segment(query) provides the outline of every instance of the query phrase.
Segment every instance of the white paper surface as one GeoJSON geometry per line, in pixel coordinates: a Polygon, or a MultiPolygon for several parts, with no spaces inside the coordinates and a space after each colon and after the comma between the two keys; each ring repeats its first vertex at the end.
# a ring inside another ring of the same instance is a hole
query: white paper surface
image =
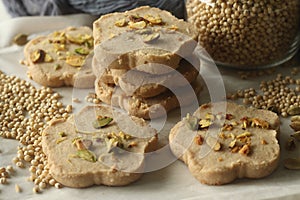
{"type": "MultiPolygon", "coordinates": [[[[282,160],[292,155],[288,154],[299,155],[300,144],[299,143],[296,151],[292,153],[288,153],[282,148],[281,155],[281,162],[277,170],[270,176],[263,179],[255,180],[246,179],[238,180],[230,184],[222,186],[209,186],[199,183],[189,172],[185,164],[179,161],[176,161],[163,169],[145,174],[140,180],[128,186],[120,187],[95,186],[84,189],[79,189],[63,188],[59,190],[54,188],[47,189],[40,194],[32,194],[33,183],[26,180],[29,175],[28,169],[18,169],[15,175],[10,179],[8,185],[0,185],[0,199],[6,200],[23,199],[74,199],[78,200],[89,199],[100,199],[107,200],[116,199],[123,200],[128,199],[132,200],[137,199],[168,199],[172,200],[179,199],[186,199],[188,200],[201,199],[295,199],[300,198],[300,171],[292,171],[284,169],[282,160]],[[23,191],[22,193],[15,193],[15,183],[19,184],[23,191]]],[[[70,25],[91,25],[93,18],[86,15],[71,15],[73,16],[55,17],[30,17],[10,20],[0,23],[0,69],[8,74],[16,75],[21,78],[28,80],[26,73],[26,67],[19,64],[19,62],[23,57],[23,48],[11,45],[10,41],[14,35],[21,32],[35,35],[46,31],[63,28],[70,25]]],[[[252,87],[258,89],[260,80],[271,80],[274,75],[268,76],[250,78],[249,80],[241,80],[235,70],[228,70],[222,69],[222,76],[226,87],[226,91],[232,91],[252,87]]],[[[11,161],[16,155],[18,143],[17,141],[0,138],[0,166],[12,165],[11,161]]],[[[280,146],[284,146],[286,140],[292,131],[289,127],[289,119],[282,119],[280,146]]],[[[55,90],[61,93],[65,104],[72,104],[71,99],[74,94],[72,88],[61,88],[55,90]]],[[[166,141],[168,131],[174,122],[168,122],[163,130],[160,134],[162,140],[166,141]]],[[[200,100],[202,104],[209,100],[209,95],[207,91],[203,91],[200,95],[200,100]]],[[[290,68],[277,68],[284,74],[290,75],[290,68]]]]}

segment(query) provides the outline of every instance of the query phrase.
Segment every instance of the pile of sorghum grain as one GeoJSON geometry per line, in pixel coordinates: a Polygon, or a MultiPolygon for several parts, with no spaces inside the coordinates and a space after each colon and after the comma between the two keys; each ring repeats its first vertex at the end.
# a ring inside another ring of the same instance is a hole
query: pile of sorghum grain
{"type": "MultiPolygon", "coordinates": [[[[0,71],[0,136],[7,139],[14,139],[18,140],[20,144],[17,150],[17,154],[12,161],[17,167],[22,168],[28,167],[31,175],[30,175],[28,180],[34,182],[33,192],[37,193],[50,186],[60,188],[61,184],[55,181],[49,173],[49,170],[46,156],[42,150],[41,141],[42,137],[41,134],[43,130],[47,125],[47,122],[55,118],[68,118],[70,113],[72,112],[72,105],[64,106],[59,100],[61,96],[50,88],[43,87],[39,89],[36,88],[31,84],[14,76],[10,76],[6,75],[0,71]]],[[[8,166],[1,168],[1,183],[7,183],[8,174],[7,171],[12,171],[12,166],[8,166]]]]}
{"type": "Polygon", "coordinates": [[[299,0],[212,0],[208,1],[200,0],[187,0],[188,21],[196,25],[199,31],[199,43],[204,47],[214,60],[220,63],[225,63],[233,67],[256,67],[262,65],[266,65],[283,59],[286,55],[295,41],[296,37],[299,32],[300,7],[299,0]],[[209,4],[204,2],[212,2],[209,4]]]}
{"type": "MultiPolygon", "coordinates": [[[[260,84],[260,90],[255,90],[254,88],[250,88],[242,90],[239,90],[232,94],[228,94],[227,97],[228,99],[235,100],[241,98],[245,105],[251,105],[252,107],[270,110],[279,114],[283,117],[287,117],[292,114],[289,114],[289,110],[296,107],[300,107],[300,79],[296,79],[291,76],[284,76],[279,73],[275,79],[267,81],[262,81],[260,84]]],[[[299,72],[298,68],[294,68],[291,71],[291,75],[299,72]]]]}

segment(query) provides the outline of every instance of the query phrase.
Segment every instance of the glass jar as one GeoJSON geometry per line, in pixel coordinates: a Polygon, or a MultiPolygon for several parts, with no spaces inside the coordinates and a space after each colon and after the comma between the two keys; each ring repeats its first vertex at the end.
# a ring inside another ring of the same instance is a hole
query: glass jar
{"type": "Polygon", "coordinates": [[[206,50],[218,65],[226,66],[243,69],[265,68],[279,65],[293,57],[298,52],[300,41],[300,0],[187,0],[188,21],[194,24],[199,29],[199,42],[206,50]]]}

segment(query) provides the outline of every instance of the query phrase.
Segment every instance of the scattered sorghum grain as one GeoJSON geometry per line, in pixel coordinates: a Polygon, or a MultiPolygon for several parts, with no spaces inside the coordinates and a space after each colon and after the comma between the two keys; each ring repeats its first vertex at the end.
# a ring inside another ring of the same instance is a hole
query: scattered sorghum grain
{"type": "Polygon", "coordinates": [[[285,118],[289,116],[289,109],[295,107],[299,107],[300,103],[300,97],[298,88],[297,80],[290,76],[283,76],[282,74],[278,73],[276,77],[272,80],[266,81],[261,81],[259,87],[259,91],[252,88],[241,90],[237,90],[235,94],[231,93],[226,97],[232,100],[236,100],[236,97],[242,99],[243,104],[251,106],[257,108],[270,110],[280,115],[285,118]]]}
{"type": "MultiPolygon", "coordinates": [[[[50,174],[46,155],[42,152],[41,141],[42,139],[41,134],[43,130],[47,125],[47,122],[54,118],[68,118],[72,110],[72,105],[65,106],[58,100],[61,98],[61,94],[56,93],[50,88],[42,87],[38,89],[31,84],[14,76],[9,76],[0,71],[0,124],[0,136],[4,138],[15,139],[20,143],[16,151],[16,156],[12,159],[12,163],[21,168],[29,167],[30,174],[28,180],[32,181],[36,185],[33,189],[33,193],[39,193],[41,188],[47,188],[50,180],[54,180],[50,174]]],[[[12,172],[14,171],[12,166],[9,166],[0,168],[0,183],[7,183],[7,179],[12,172]]]]}

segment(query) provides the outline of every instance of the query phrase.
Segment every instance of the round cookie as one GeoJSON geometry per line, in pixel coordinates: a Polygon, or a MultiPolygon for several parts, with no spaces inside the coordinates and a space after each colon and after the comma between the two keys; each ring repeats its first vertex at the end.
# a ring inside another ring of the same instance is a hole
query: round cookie
{"type": "Polygon", "coordinates": [[[193,176],[202,183],[210,185],[220,185],[229,183],[239,178],[262,178],[271,174],[278,166],[280,154],[280,147],[278,143],[280,125],[278,116],[274,113],[270,111],[251,108],[247,108],[243,106],[227,102],[220,102],[218,103],[210,103],[202,105],[193,115],[189,115],[175,125],[171,130],[169,136],[170,147],[173,154],[185,163],[193,176]],[[217,109],[223,107],[225,111],[217,109]]]}
{"type": "Polygon", "coordinates": [[[190,85],[182,87],[176,89],[176,95],[171,92],[172,91],[167,91],[157,96],[150,98],[143,98],[135,96],[128,96],[118,87],[114,85],[110,84],[106,84],[96,79],[95,86],[95,91],[98,98],[105,103],[110,104],[114,106],[119,107],[127,111],[130,115],[140,117],[146,119],[157,118],[161,117],[168,112],[176,108],[189,105],[193,103],[198,102],[197,95],[201,88],[200,83],[196,80],[190,85]]]}
{"type": "Polygon", "coordinates": [[[124,92],[128,96],[138,96],[144,98],[148,98],[156,96],[168,90],[168,88],[173,88],[182,87],[189,84],[194,81],[197,77],[199,73],[199,69],[197,69],[185,60],[182,60],[178,69],[171,72],[167,74],[159,75],[155,75],[134,70],[109,69],[104,72],[102,76],[98,76],[98,80],[104,83],[110,84],[114,84],[120,87],[124,92]]]}
{"type": "MultiPolygon", "coordinates": [[[[92,30],[88,27],[69,27],[63,30],[56,31],[46,36],[41,36],[34,39],[27,43],[24,49],[24,53],[25,59],[28,65],[28,76],[36,82],[44,86],[54,87],[69,86],[73,86],[76,78],[78,79],[82,78],[82,82],[91,79],[95,79],[90,65],[84,65],[86,58],[93,50],[93,43],[92,30]]],[[[80,87],[81,80],[76,80],[78,87],[80,87]]],[[[83,87],[92,87],[90,85],[83,87]]]]}
{"type": "Polygon", "coordinates": [[[42,132],[42,146],[43,150],[47,156],[48,164],[50,173],[57,181],[66,186],[70,187],[81,188],[96,185],[120,186],[127,185],[137,180],[142,176],[145,165],[145,153],[157,150],[158,141],[156,131],[152,128],[142,119],[130,116],[131,122],[124,120],[120,122],[114,119],[111,109],[106,106],[87,106],[76,115],[67,120],[57,119],[50,121],[48,127],[42,132]],[[143,135],[133,135],[124,131],[120,125],[125,126],[132,126],[133,122],[138,128],[132,127],[140,133],[147,130],[147,136],[143,135]],[[105,118],[113,120],[103,126],[99,127],[94,125],[102,124],[98,121],[105,118]]]}
{"type": "Polygon", "coordinates": [[[106,67],[122,69],[125,68],[135,68],[140,71],[155,74],[160,74],[162,71],[151,71],[151,68],[143,67],[142,64],[153,63],[157,63],[166,65],[172,68],[177,68],[181,59],[182,58],[191,54],[196,46],[198,34],[194,26],[194,25],[177,18],[167,11],[161,10],[157,8],[153,8],[148,6],[143,6],[123,13],[119,12],[104,15],[94,22],[93,27],[93,33],[95,44],[95,57],[106,67]]]}

